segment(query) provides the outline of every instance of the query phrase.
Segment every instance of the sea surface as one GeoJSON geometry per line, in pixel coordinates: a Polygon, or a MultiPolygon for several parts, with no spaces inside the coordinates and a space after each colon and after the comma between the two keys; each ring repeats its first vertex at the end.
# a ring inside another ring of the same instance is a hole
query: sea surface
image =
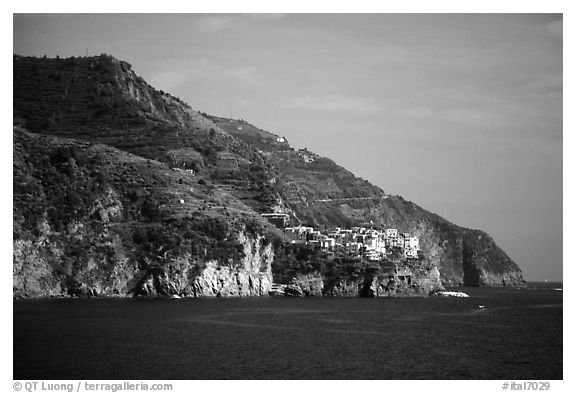
{"type": "Polygon", "coordinates": [[[469,294],[470,298],[281,298],[275,297],[224,299],[61,299],[18,301],[13,302],[14,332],[14,379],[362,379],[512,379],[523,380],[562,379],[563,331],[563,296],[561,283],[529,283],[526,289],[498,288],[456,288],[469,294]]]}

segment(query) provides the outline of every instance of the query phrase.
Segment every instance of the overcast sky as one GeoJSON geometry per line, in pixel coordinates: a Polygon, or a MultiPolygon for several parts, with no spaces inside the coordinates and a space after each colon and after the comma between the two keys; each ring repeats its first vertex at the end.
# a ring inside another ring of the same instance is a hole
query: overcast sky
{"type": "Polygon", "coordinates": [[[107,53],[131,63],[134,70],[152,85],[178,96],[196,109],[217,115],[241,118],[283,136],[295,147],[305,147],[327,157],[392,194],[399,194],[461,226],[483,229],[519,264],[527,280],[562,280],[562,16],[557,14],[397,14],[115,15],[14,15],[14,54],[69,57],[107,53]]]}

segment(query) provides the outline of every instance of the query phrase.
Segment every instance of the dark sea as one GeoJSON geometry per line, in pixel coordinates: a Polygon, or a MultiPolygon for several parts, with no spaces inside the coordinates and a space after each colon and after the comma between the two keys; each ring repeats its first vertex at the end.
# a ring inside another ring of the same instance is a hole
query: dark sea
{"type": "Polygon", "coordinates": [[[561,283],[529,283],[528,288],[457,288],[469,294],[470,298],[289,298],[267,297],[262,298],[154,300],[136,299],[65,299],[18,301],[13,302],[14,330],[14,379],[303,379],[516,379],[520,380],[563,379],[563,296],[561,283]]]}

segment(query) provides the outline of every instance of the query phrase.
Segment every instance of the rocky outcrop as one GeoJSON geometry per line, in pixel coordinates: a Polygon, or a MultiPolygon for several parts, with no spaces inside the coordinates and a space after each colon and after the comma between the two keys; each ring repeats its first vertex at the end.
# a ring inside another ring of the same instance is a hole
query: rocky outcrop
{"type": "Polygon", "coordinates": [[[405,268],[401,271],[385,277],[373,277],[368,287],[363,289],[363,295],[371,297],[408,297],[427,296],[436,291],[444,290],[440,278],[439,270],[435,267],[423,268],[425,267],[414,267],[410,269],[405,268]]]}
{"type": "Polygon", "coordinates": [[[342,279],[334,281],[328,281],[324,288],[323,295],[330,297],[355,297],[360,296],[365,285],[365,279],[361,277],[357,279],[342,279]]]}
{"type": "Polygon", "coordinates": [[[26,297],[41,297],[56,296],[62,294],[62,288],[59,280],[52,275],[53,270],[46,258],[41,255],[41,251],[36,243],[29,240],[19,240],[13,242],[13,295],[15,298],[26,297]]]}
{"type": "Polygon", "coordinates": [[[272,244],[265,244],[265,239],[261,236],[252,237],[243,232],[238,235],[238,241],[243,247],[244,256],[240,264],[234,265],[215,260],[207,261],[201,269],[199,262],[194,260],[190,254],[186,254],[163,265],[155,263],[150,264],[145,271],[141,273],[133,280],[129,292],[137,296],[171,296],[176,295],[180,297],[226,297],[267,296],[272,284],[272,275],[271,266],[274,255],[272,244]]]}
{"type": "Polygon", "coordinates": [[[238,241],[244,246],[244,257],[240,266],[223,266],[216,261],[208,262],[199,276],[195,278],[192,285],[194,297],[205,297],[216,296],[220,297],[241,296],[263,296],[268,294],[272,284],[272,270],[271,266],[274,256],[272,244],[264,244],[264,238],[260,236],[253,238],[242,232],[238,237],[238,241]]]}
{"type": "Polygon", "coordinates": [[[197,276],[193,283],[193,295],[196,297],[231,297],[254,296],[261,296],[268,295],[272,282],[272,278],[270,274],[240,270],[228,267],[220,267],[217,262],[209,262],[198,278],[197,276]]]}
{"type": "Polygon", "coordinates": [[[290,284],[291,285],[299,288],[303,296],[322,296],[324,288],[324,279],[321,274],[317,273],[313,273],[309,274],[297,274],[293,279],[290,284]]]}
{"type": "Polygon", "coordinates": [[[126,257],[122,248],[121,239],[104,227],[92,228],[81,223],[76,223],[67,228],[66,232],[55,232],[46,222],[43,226],[39,226],[37,239],[32,240],[16,239],[13,243],[13,294],[14,298],[37,297],[83,296],[124,296],[128,294],[131,280],[138,272],[137,264],[126,257]],[[92,246],[82,249],[78,248],[85,240],[87,245],[92,241],[92,246]]]}
{"type": "Polygon", "coordinates": [[[475,231],[469,230],[463,238],[462,256],[464,276],[464,285],[469,286],[522,286],[526,284],[518,267],[494,242],[490,236],[481,231],[475,231]]]}
{"type": "Polygon", "coordinates": [[[151,262],[143,269],[138,269],[137,265],[125,258],[115,263],[113,269],[107,274],[101,274],[103,269],[102,263],[91,259],[82,268],[67,272],[61,268],[54,253],[64,254],[63,250],[59,249],[53,244],[40,244],[29,241],[20,240],[14,241],[13,285],[15,298],[30,297],[86,296],[144,296],[149,297],[177,295],[181,297],[216,297],[267,296],[272,282],[271,264],[274,256],[272,245],[263,245],[263,237],[254,239],[241,235],[245,256],[239,266],[230,266],[215,260],[207,262],[201,270],[190,254],[184,254],[165,264],[151,262]],[[48,251],[47,247],[52,248],[52,255],[46,257],[48,251]]]}
{"type": "Polygon", "coordinates": [[[113,189],[109,188],[102,196],[96,199],[94,205],[93,209],[94,213],[97,213],[98,217],[101,221],[106,223],[111,221],[122,216],[122,204],[117,194],[113,189]]]}
{"type": "Polygon", "coordinates": [[[357,277],[346,277],[336,279],[325,277],[318,273],[303,275],[297,275],[287,287],[293,288],[291,296],[365,297],[418,297],[427,296],[436,292],[444,290],[437,267],[418,263],[411,263],[408,265],[394,266],[391,270],[390,266],[383,266],[381,270],[373,274],[364,274],[357,277]]]}

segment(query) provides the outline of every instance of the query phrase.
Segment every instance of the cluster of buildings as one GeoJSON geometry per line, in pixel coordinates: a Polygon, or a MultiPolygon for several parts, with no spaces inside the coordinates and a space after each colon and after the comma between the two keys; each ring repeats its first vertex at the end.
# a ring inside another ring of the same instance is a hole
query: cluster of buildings
{"type": "Polygon", "coordinates": [[[297,152],[298,156],[307,164],[311,163],[315,161],[313,153],[311,153],[306,149],[299,149],[297,152]]]}
{"type": "Polygon", "coordinates": [[[284,228],[285,233],[292,243],[301,244],[307,244],[338,256],[363,257],[372,261],[378,261],[385,258],[395,250],[399,251],[404,258],[409,259],[418,259],[418,250],[420,250],[418,237],[412,236],[408,233],[398,233],[398,229],[389,229],[381,230],[362,227],[353,227],[349,229],[336,228],[326,233],[316,230],[312,227],[300,226],[284,228]]]}

